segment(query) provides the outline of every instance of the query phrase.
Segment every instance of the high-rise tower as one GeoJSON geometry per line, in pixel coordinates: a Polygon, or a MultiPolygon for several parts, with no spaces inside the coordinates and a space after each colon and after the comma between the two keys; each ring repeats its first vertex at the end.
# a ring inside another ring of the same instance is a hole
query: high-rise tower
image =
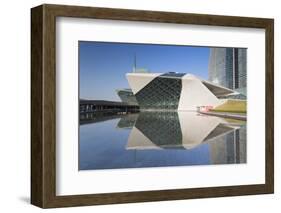
{"type": "Polygon", "coordinates": [[[243,95],[247,95],[246,89],[247,85],[247,49],[243,48],[210,48],[209,67],[209,81],[231,89],[235,90],[243,95]]]}

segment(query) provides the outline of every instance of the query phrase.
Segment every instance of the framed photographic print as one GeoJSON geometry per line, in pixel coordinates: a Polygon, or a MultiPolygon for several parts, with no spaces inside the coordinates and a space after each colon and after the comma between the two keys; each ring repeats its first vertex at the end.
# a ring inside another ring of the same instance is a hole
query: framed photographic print
{"type": "Polygon", "coordinates": [[[31,203],[42,208],[169,200],[274,193],[274,24],[273,19],[193,14],[57,5],[42,5],[31,9],[31,61],[32,105],[31,178],[31,203]]]}

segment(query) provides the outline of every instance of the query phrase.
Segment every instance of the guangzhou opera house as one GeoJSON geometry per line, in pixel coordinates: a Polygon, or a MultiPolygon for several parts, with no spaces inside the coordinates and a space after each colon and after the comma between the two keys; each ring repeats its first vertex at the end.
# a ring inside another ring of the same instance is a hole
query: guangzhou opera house
{"type": "Polygon", "coordinates": [[[199,107],[203,106],[214,107],[214,108],[224,103],[228,97],[232,97],[239,94],[233,90],[222,86],[217,85],[205,80],[203,80],[191,74],[168,72],[170,73],[127,73],[126,76],[132,91],[140,108],[141,111],[167,111],[195,111],[199,107]]]}

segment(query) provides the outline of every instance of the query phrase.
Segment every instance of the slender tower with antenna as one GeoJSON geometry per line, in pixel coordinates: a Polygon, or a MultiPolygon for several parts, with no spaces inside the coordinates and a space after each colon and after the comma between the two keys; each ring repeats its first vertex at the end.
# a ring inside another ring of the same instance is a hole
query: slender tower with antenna
{"type": "Polygon", "coordinates": [[[137,64],[136,59],[136,52],[134,55],[134,62],[133,73],[135,73],[137,68],[135,67],[137,66],[136,62],[137,64]]]}

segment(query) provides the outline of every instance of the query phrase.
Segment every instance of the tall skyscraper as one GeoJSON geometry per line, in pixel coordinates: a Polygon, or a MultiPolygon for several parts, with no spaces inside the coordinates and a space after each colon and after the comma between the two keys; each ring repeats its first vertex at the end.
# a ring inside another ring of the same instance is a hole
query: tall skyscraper
{"type": "Polygon", "coordinates": [[[209,81],[231,89],[235,90],[245,96],[247,95],[246,89],[247,85],[247,50],[244,48],[210,48],[209,67],[208,73],[209,77],[209,81]]]}

